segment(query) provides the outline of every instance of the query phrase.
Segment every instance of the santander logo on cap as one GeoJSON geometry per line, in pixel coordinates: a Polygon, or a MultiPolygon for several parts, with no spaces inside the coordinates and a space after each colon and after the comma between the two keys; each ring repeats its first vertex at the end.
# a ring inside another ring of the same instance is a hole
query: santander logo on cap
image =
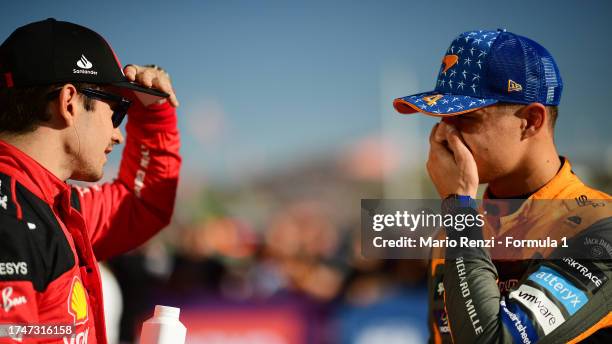
{"type": "Polygon", "coordinates": [[[89,69],[92,68],[93,64],[82,54],[80,59],[76,63],[78,67],[85,69],[89,69]]]}
{"type": "Polygon", "coordinates": [[[76,64],[79,69],[75,68],[73,68],[73,74],[83,74],[96,75],[99,73],[95,70],[90,70],[93,66],[92,62],[91,62],[86,58],[84,54],[82,54],[80,59],[78,60],[77,60],[76,64]]]}

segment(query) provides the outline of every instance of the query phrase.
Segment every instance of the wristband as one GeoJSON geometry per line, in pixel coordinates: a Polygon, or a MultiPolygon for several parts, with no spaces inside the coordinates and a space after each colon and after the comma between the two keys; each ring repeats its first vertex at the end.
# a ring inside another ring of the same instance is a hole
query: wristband
{"type": "Polygon", "coordinates": [[[477,205],[475,200],[468,195],[463,195],[451,194],[442,201],[441,209],[443,213],[453,213],[456,209],[466,208],[477,209],[477,205]]]}

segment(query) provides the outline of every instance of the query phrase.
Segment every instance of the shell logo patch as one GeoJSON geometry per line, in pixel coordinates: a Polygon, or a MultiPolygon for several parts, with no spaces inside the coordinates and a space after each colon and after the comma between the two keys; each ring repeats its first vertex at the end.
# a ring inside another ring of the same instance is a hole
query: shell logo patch
{"type": "Polygon", "coordinates": [[[73,317],[75,324],[82,324],[86,322],[88,318],[88,309],[87,298],[84,286],[83,285],[79,278],[75,276],[72,283],[70,294],[68,300],[68,311],[73,317]]]}

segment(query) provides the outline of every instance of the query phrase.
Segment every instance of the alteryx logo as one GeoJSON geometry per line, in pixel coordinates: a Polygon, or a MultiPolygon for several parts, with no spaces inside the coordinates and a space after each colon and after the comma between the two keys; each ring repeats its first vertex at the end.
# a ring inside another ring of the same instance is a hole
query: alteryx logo
{"type": "Polygon", "coordinates": [[[528,279],[533,281],[546,289],[559,301],[563,304],[568,313],[572,315],[588,302],[588,297],[583,291],[575,287],[573,283],[569,281],[554,270],[546,266],[542,266],[534,273],[529,276],[528,279]]]}

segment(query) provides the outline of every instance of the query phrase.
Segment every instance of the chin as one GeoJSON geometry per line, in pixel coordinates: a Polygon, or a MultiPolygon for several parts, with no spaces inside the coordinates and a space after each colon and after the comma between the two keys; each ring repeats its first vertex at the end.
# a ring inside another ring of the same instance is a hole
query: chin
{"type": "Polygon", "coordinates": [[[101,180],[103,176],[103,174],[98,174],[100,175],[90,176],[85,180],[83,181],[90,182],[97,182],[101,180]]]}
{"type": "Polygon", "coordinates": [[[487,184],[496,179],[501,175],[500,171],[498,167],[494,163],[489,160],[483,160],[476,158],[476,163],[478,171],[479,179],[479,184],[487,184]]]}
{"type": "Polygon", "coordinates": [[[102,179],[104,175],[103,169],[101,168],[100,170],[93,173],[89,175],[89,178],[91,182],[96,182],[102,179]]]}
{"type": "Polygon", "coordinates": [[[71,179],[80,181],[89,182],[97,182],[102,179],[103,175],[103,171],[101,167],[98,171],[81,171],[78,173],[73,174],[73,176],[71,176],[71,179]]]}
{"type": "Polygon", "coordinates": [[[480,171],[479,169],[479,184],[487,184],[491,182],[492,180],[496,179],[495,176],[490,173],[489,173],[486,171],[480,171]]]}

